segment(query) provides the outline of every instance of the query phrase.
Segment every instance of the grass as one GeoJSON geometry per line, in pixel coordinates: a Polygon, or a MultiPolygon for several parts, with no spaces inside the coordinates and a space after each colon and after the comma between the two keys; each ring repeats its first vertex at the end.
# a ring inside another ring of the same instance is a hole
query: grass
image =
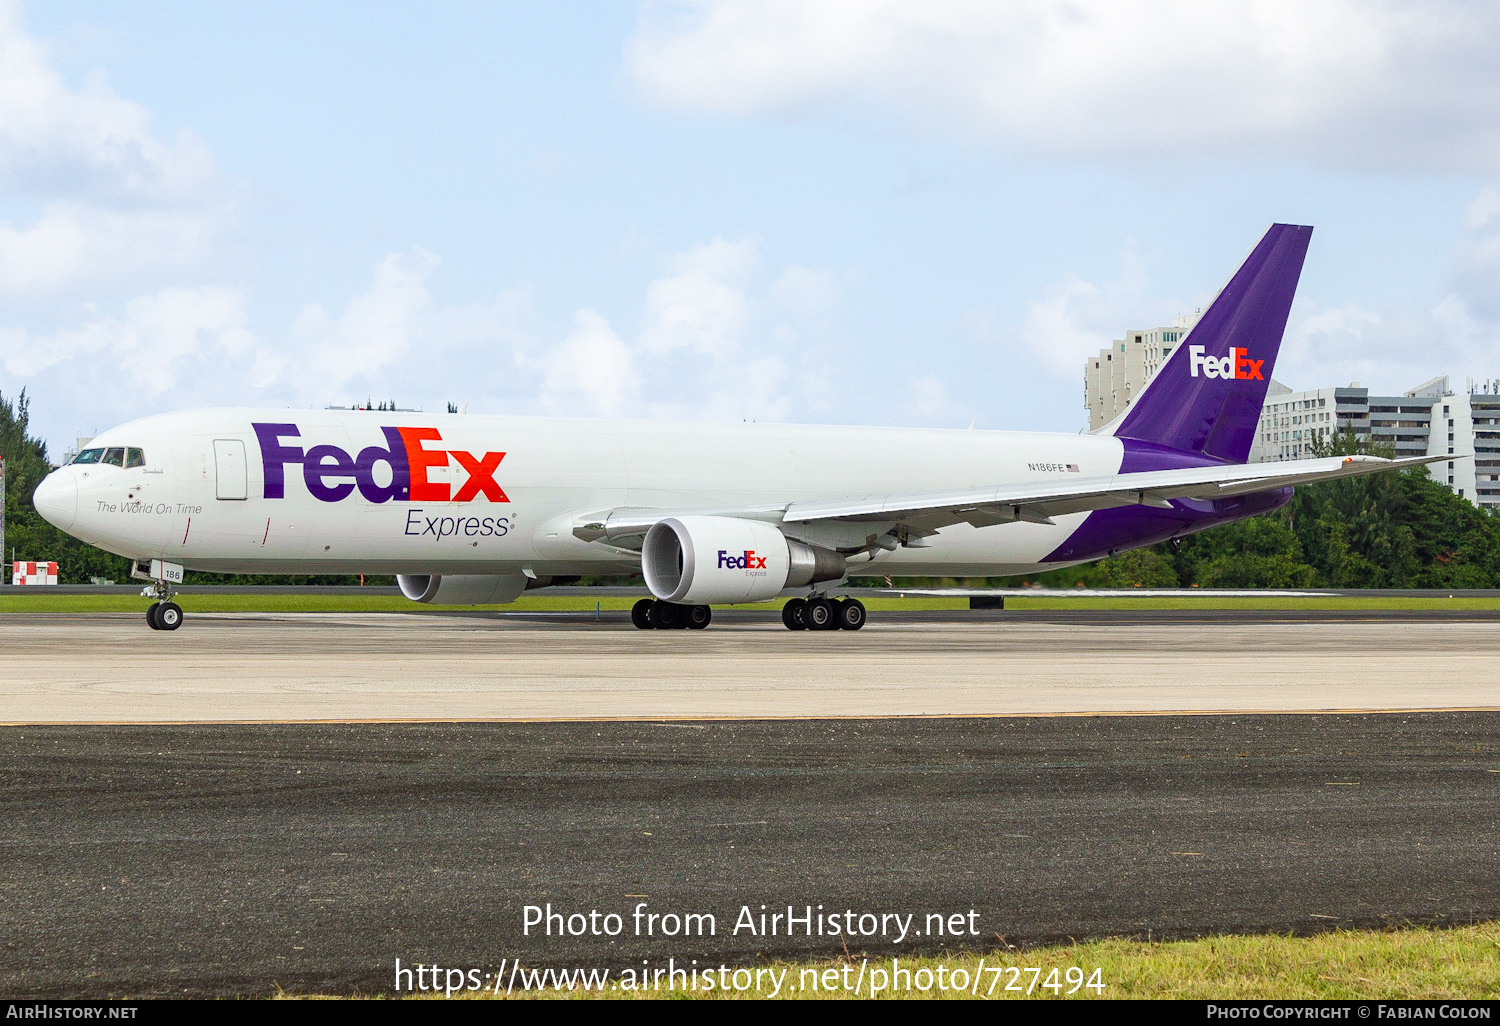
{"type": "MultiPolygon", "coordinates": [[[[1116,998],[1245,1000],[1345,1000],[1500,999],[1500,924],[1491,923],[1448,929],[1415,928],[1386,931],[1337,931],[1308,936],[1219,936],[1190,941],[1160,942],[1120,939],[985,954],[977,993],[917,989],[915,984],[956,969],[964,971],[972,991],[982,956],[965,954],[940,957],[900,958],[900,968],[912,972],[913,988],[886,992],[878,996],[910,998],[1054,998],[1066,996],[1044,986],[1055,966],[1062,992],[1068,990],[1067,969],[1078,966],[1085,981],[1098,969],[1103,992],[1079,986],[1072,998],[1116,998]],[[992,972],[996,965],[1040,968],[1040,974],[992,972]]],[[[881,969],[890,980],[891,953],[846,959],[766,962],[748,967],[786,972],[781,998],[868,998],[873,969],[881,969]],[[831,969],[840,981],[844,965],[851,965],[849,989],[798,990],[831,969]],[[866,970],[861,994],[851,992],[862,962],[866,970]]],[[[765,990],[726,995],[719,991],[549,991],[511,996],[582,997],[769,997],[770,977],[764,976],[765,990]]]]}
{"type": "Polygon", "coordinates": [[[1329,611],[1336,610],[1368,611],[1379,610],[1500,610],[1500,598],[1476,597],[1390,596],[1368,597],[1316,597],[1302,598],[1278,596],[1255,597],[1247,596],[1214,596],[1210,590],[1199,596],[1184,597],[1060,598],[1027,597],[1005,601],[1008,609],[1052,610],[1067,609],[1092,610],[1110,609],[1131,610],[1209,610],[1216,609],[1329,611]]]}
{"type": "MultiPolygon", "coordinates": [[[[1500,610],[1500,598],[1443,598],[1423,596],[1342,597],[1217,597],[1207,591],[1200,596],[1185,597],[1061,598],[1036,597],[1006,598],[1006,608],[1012,610],[1210,610],[1214,609],[1327,611],[1430,610],[1500,610]]],[[[186,594],[178,597],[177,602],[190,612],[408,612],[485,609],[502,612],[592,612],[597,607],[605,611],[629,611],[636,598],[571,596],[562,591],[547,594],[527,595],[508,605],[481,607],[421,605],[396,596],[266,594],[186,594]]],[[[37,587],[22,594],[0,594],[0,614],[143,612],[147,601],[132,595],[61,595],[37,587]]],[[[908,597],[864,599],[870,611],[967,610],[967,598],[908,597]]],[[[779,601],[733,607],[741,609],[777,611],[779,601]]]]}

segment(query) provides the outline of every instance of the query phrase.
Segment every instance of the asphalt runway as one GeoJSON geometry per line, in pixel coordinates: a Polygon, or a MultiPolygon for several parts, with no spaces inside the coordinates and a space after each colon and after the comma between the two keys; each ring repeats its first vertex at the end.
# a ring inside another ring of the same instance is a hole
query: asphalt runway
{"type": "Polygon", "coordinates": [[[1460,713],[563,723],[26,726],[1,728],[0,992],[7,996],[264,995],[273,992],[391,992],[396,959],[492,972],[518,956],[531,967],[749,963],[764,955],[843,951],[842,938],[734,935],[739,908],[823,906],[824,913],[916,915],[909,938],[856,937],[848,950],[882,956],[954,946],[991,948],[1098,935],[1177,937],[1225,931],[1294,931],[1409,923],[1456,924],[1500,916],[1500,713],[1460,713]],[[622,915],[620,937],[523,937],[524,906],[551,903],[556,911],[622,915]],[[714,914],[714,936],[634,938],[628,923],[641,902],[650,912],[714,914]],[[930,913],[960,914],[964,937],[921,933],[930,913]]]}
{"type": "Polygon", "coordinates": [[[720,614],[706,631],[636,631],[622,612],[595,619],[574,614],[192,614],[177,632],[151,632],[135,614],[0,616],[0,721],[11,723],[584,719],[947,716],[1184,711],[1201,712],[1500,708],[1495,669],[1500,663],[1500,617],[1495,614],[1049,613],[1004,612],[875,614],[860,632],[788,632],[773,613],[720,614]]]}

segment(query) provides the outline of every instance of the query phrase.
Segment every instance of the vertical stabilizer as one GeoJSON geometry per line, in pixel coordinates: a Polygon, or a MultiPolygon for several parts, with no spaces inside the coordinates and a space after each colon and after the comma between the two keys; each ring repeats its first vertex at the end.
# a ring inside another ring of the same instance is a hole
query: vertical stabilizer
{"type": "Polygon", "coordinates": [[[1229,462],[1244,463],[1248,457],[1312,232],[1309,226],[1274,224],[1124,415],[1106,430],[1114,435],[1229,462]]]}

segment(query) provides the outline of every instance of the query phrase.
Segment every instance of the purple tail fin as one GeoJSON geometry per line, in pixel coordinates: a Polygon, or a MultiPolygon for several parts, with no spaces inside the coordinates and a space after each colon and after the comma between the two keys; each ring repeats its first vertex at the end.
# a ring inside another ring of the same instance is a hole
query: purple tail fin
{"type": "Polygon", "coordinates": [[[1269,230],[1113,430],[1113,435],[1234,463],[1247,461],[1313,228],[1275,223],[1269,230]]]}

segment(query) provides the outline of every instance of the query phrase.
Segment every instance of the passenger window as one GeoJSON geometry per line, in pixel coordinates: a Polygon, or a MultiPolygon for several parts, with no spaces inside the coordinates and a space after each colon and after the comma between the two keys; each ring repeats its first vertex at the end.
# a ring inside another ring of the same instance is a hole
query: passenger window
{"type": "Polygon", "coordinates": [[[145,461],[143,451],[138,448],[128,448],[126,451],[126,457],[125,468],[141,467],[145,466],[145,461]]]}
{"type": "Polygon", "coordinates": [[[72,462],[75,464],[93,464],[99,462],[104,453],[102,448],[84,450],[78,454],[72,462]]]}
{"type": "Polygon", "coordinates": [[[114,447],[106,450],[101,462],[102,464],[111,465],[122,467],[124,459],[124,449],[119,447],[114,447]]]}

